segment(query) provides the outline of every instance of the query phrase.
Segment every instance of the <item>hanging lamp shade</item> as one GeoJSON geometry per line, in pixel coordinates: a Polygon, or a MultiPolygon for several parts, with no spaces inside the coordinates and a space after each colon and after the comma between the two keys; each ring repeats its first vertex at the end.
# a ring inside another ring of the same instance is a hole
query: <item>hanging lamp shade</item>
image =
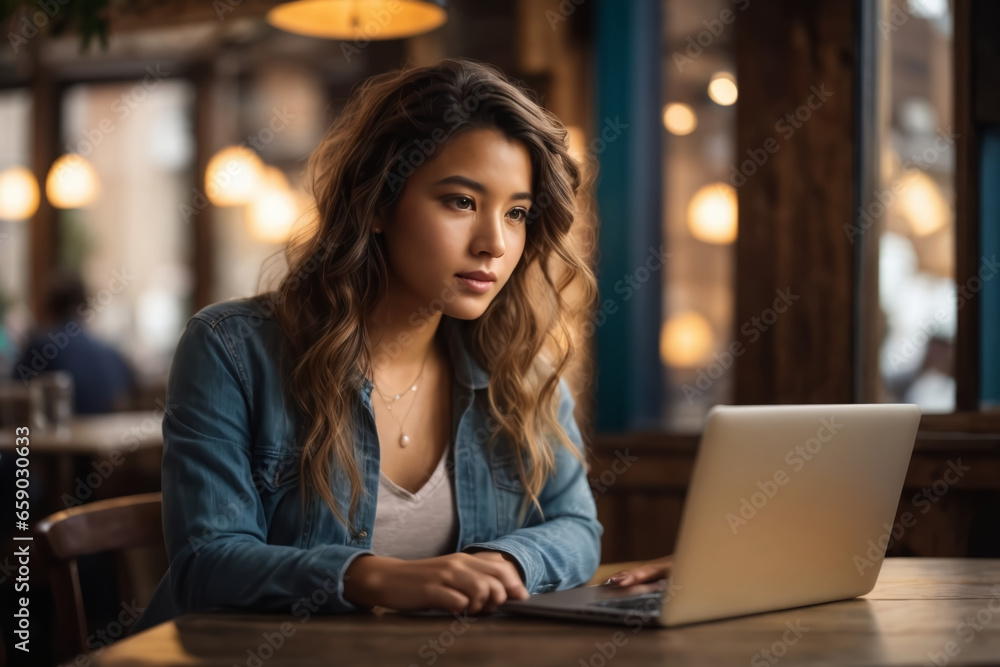
{"type": "Polygon", "coordinates": [[[248,206],[247,215],[247,222],[250,235],[257,240],[266,243],[283,243],[287,241],[295,222],[300,214],[298,203],[287,179],[281,171],[274,167],[266,167],[255,193],[248,206]]]}
{"type": "Polygon", "coordinates": [[[219,151],[210,159],[206,169],[205,188],[209,199],[215,206],[233,206],[247,204],[255,193],[259,179],[264,169],[263,163],[254,150],[242,145],[225,147],[219,151]]]}
{"type": "Polygon", "coordinates": [[[38,184],[33,173],[24,166],[14,166],[0,172],[0,219],[15,220],[25,220],[33,216],[39,205],[40,197],[38,184]]]}
{"type": "Polygon", "coordinates": [[[345,40],[385,40],[409,37],[431,31],[444,23],[448,19],[444,0],[293,0],[278,4],[266,13],[266,21],[275,27],[290,32],[315,37],[345,40]]]}
{"type": "Polygon", "coordinates": [[[95,169],[87,159],[76,153],[66,153],[57,158],[50,167],[45,184],[46,196],[54,207],[63,209],[82,208],[90,205],[96,200],[100,192],[99,178],[95,169]]]}

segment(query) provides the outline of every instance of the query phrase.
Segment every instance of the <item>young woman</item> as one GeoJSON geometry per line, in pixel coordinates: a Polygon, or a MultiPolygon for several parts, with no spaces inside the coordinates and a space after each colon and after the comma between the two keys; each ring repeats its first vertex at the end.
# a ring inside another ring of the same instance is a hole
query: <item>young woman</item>
{"type": "Polygon", "coordinates": [[[490,65],[450,58],[435,66],[398,71],[369,79],[359,87],[308,162],[319,225],[309,237],[288,245],[289,272],[275,292],[211,305],[191,318],[179,342],[168,385],[162,478],[164,531],[171,566],[134,631],[196,609],[226,607],[309,615],[374,607],[480,613],[536,592],[574,587],[590,580],[599,562],[601,529],[585,473],[580,433],[573,416],[574,400],[561,376],[583,341],[574,323],[596,300],[596,279],[571,240],[582,171],[567,152],[567,132],[557,119],[490,65]]]}

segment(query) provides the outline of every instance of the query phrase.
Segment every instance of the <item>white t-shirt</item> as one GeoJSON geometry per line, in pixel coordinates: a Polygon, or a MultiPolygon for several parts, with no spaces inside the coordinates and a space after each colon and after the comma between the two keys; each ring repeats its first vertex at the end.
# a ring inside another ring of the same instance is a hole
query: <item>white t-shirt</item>
{"type": "Polygon", "coordinates": [[[415,494],[399,487],[380,470],[378,495],[371,550],[377,555],[400,558],[409,560],[427,558],[455,552],[458,536],[458,514],[454,499],[454,475],[447,463],[451,449],[449,444],[428,481],[415,494]]]}

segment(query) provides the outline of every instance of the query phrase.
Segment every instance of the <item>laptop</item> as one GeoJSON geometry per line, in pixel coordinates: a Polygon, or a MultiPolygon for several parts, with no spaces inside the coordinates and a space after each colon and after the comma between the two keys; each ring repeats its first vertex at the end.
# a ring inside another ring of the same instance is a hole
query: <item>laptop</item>
{"type": "Polygon", "coordinates": [[[870,592],[876,583],[893,524],[920,419],[919,407],[909,404],[717,406],[710,410],[700,442],[677,538],[670,578],[628,587],[597,585],[535,595],[501,605],[501,611],[602,622],[670,626],[707,621],[852,598],[870,592]]]}

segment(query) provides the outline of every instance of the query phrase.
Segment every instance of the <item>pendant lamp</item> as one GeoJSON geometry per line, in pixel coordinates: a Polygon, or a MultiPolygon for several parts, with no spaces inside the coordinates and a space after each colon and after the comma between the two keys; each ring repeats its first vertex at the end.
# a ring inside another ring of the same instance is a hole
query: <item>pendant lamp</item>
{"type": "Polygon", "coordinates": [[[385,40],[409,37],[428,32],[442,25],[447,19],[446,0],[293,0],[280,3],[267,12],[266,19],[268,23],[282,30],[307,36],[343,40],[385,40]]]}

